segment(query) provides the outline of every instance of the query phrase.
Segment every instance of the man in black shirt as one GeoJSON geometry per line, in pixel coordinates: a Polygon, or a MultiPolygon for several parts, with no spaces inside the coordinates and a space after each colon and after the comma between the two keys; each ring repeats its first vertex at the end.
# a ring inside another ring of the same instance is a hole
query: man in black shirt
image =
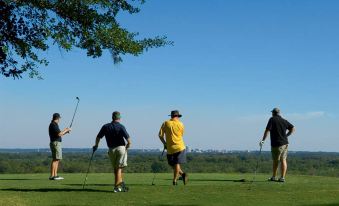
{"type": "Polygon", "coordinates": [[[109,149],[108,154],[111,161],[112,166],[114,170],[115,180],[115,184],[113,192],[125,192],[129,189],[125,185],[123,181],[123,174],[122,169],[127,166],[127,150],[131,144],[130,137],[125,128],[120,122],[121,117],[120,112],[115,111],[112,115],[113,122],[103,125],[96,138],[95,145],[92,147],[95,152],[98,147],[100,141],[105,135],[107,145],[109,149]],[[127,144],[124,142],[127,141],[127,144]]]}
{"type": "Polygon", "coordinates": [[[60,120],[61,117],[59,113],[54,113],[52,119],[52,120],[49,126],[50,146],[50,147],[52,154],[52,160],[50,170],[50,175],[49,179],[52,180],[60,180],[65,179],[57,175],[58,167],[59,163],[62,158],[62,149],[61,144],[62,140],[62,136],[66,134],[71,131],[71,128],[65,128],[62,132],[59,128],[58,124],[60,120]]]}
{"type": "Polygon", "coordinates": [[[288,138],[295,130],[294,126],[286,120],[281,117],[279,108],[275,108],[270,112],[272,112],[272,116],[269,120],[264,133],[262,140],[259,145],[262,147],[264,142],[270,132],[271,146],[271,150],[273,162],[273,174],[269,181],[276,181],[277,172],[279,164],[279,160],[281,163],[281,177],[277,180],[280,182],[285,182],[285,177],[287,170],[287,163],[286,159],[287,159],[288,146],[289,142],[288,143],[288,138]]]}

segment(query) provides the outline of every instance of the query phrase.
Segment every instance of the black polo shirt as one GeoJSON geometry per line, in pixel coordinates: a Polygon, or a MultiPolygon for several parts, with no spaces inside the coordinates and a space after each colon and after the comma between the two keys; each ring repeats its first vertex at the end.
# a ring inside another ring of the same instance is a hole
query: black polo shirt
{"type": "Polygon", "coordinates": [[[271,117],[268,122],[266,129],[270,131],[271,145],[273,147],[277,147],[288,144],[287,131],[287,130],[291,130],[294,126],[286,120],[281,117],[282,116],[277,115],[272,117],[271,117]]]}
{"type": "Polygon", "coordinates": [[[103,138],[105,135],[107,146],[110,148],[114,148],[118,146],[125,146],[126,144],[124,139],[126,139],[126,140],[130,138],[124,126],[118,122],[112,122],[104,125],[103,126],[99,132],[97,136],[99,138],[103,138]]]}
{"type": "Polygon", "coordinates": [[[62,139],[58,134],[61,132],[59,128],[58,124],[52,121],[49,126],[49,132],[50,140],[51,142],[56,141],[61,142],[62,140],[62,139]]]}

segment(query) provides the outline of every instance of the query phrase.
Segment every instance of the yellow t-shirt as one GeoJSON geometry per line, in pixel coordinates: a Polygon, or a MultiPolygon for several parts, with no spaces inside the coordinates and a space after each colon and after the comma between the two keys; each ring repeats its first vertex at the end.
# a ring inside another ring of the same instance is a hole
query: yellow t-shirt
{"type": "Polygon", "coordinates": [[[159,132],[159,137],[164,137],[164,134],[166,137],[167,154],[172,154],[178,152],[179,152],[185,149],[185,145],[183,139],[184,130],[184,126],[183,123],[178,120],[174,119],[170,119],[170,120],[165,121],[162,125],[159,132]]]}

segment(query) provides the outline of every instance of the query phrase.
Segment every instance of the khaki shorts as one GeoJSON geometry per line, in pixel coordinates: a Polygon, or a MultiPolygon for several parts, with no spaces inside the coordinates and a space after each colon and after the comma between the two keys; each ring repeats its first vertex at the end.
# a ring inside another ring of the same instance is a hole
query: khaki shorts
{"type": "Polygon", "coordinates": [[[271,147],[272,160],[277,161],[281,160],[279,161],[286,160],[287,158],[288,148],[288,144],[278,147],[271,147]]]}
{"type": "Polygon", "coordinates": [[[51,142],[50,143],[50,147],[52,155],[53,160],[61,160],[62,158],[62,147],[61,142],[55,141],[51,142]]]}
{"type": "Polygon", "coordinates": [[[126,167],[127,165],[127,152],[125,146],[120,146],[113,148],[109,148],[108,153],[108,155],[110,159],[112,166],[114,169],[126,167]]]}

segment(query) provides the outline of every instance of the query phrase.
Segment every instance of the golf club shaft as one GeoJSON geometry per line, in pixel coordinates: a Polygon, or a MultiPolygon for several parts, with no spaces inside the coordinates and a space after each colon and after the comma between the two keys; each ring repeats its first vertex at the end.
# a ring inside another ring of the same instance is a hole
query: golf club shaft
{"type": "MultiPolygon", "coordinates": [[[[156,172],[155,170],[152,182],[152,185],[154,185],[154,181],[157,173],[156,172]]],[[[159,159],[162,159],[163,156],[165,151],[165,146],[164,148],[161,155],[159,159]]]]}
{"type": "Polygon", "coordinates": [[[85,179],[83,184],[83,188],[84,190],[87,181],[87,177],[89,172],[92,160],[94,155],[94,151],[93,150],[90,160],[89,165],[87,170],[85,179]]]}
{"type": "MultiPolygon", "coordinates": [[[[262,149],[262,146],[260,146],[259,157],[257,161],[255,171],[255,175],[257,172],[257,170],[259,165],[260,157],[262,149]]],[[[255,176],[254,175],[254,177],[255,177],[255,176]]]]}
{"type": "Polygon", "coordinates": [[[259,157],[257,161],[255,169],[253,178],[250,184],[249,190],[250,190],[252,185],[255,180],[257,171],[259,164],[261,154],[262,148],[262,144],[260,147],[259,153],[259,157]]]}
{"type": "Polygon", "coordinates": [[[77,102],[75,110],[70,124],[69,128],[71,128],[74,120],[75,115],[77,111],[78,105],[80,100],[78,96],[76,99],[77,99],[77,102]]]}

